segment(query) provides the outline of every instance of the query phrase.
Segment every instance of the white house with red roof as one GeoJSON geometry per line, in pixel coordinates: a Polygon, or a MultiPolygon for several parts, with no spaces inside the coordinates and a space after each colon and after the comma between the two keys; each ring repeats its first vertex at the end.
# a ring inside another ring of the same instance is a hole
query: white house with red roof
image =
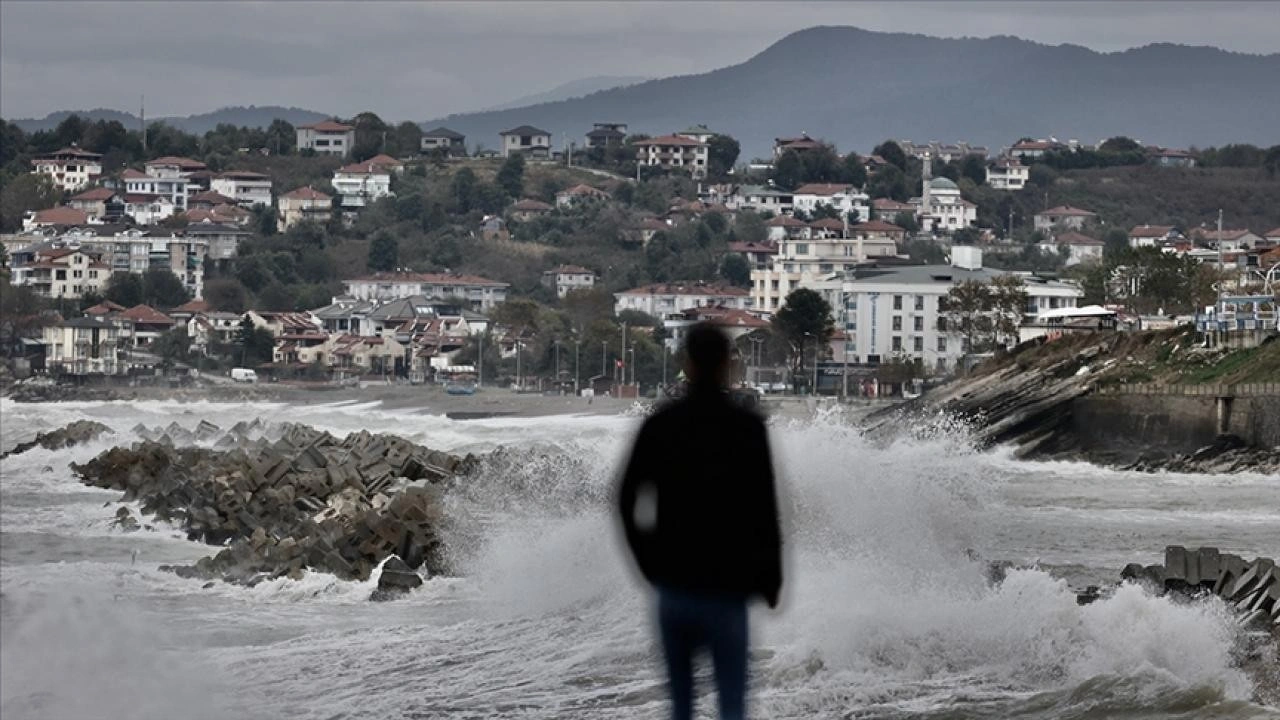
{"type": "Polygon", "coordinates": [[[1035,214],[1033,220],[1035,230],[1046,232],[1058,229],[1067,229],[1080,230],[1088,223],[1096,221],[1097,213],[1067,205],[1053,207],[1035,214]]]}
{"type": "Polygon", "coordinates": [[[34,174],[47,176],[56,188],[65,192],[75,192],[96,182],[102,173],[101,155],[86,151],[73,144],[54,152],[37,157],[32,160],[34,174]]]}
{"type": "Polygon", "coordinates": [[[674,313],[682,313],[692,308],[711,306],[720,306],[746,310],[750,304],[749,293],[744,289],[721,284],[690,281],[651,284],[615,293],[615,312],[620,313],[625,310],[636,310],[660,319],[674,313]]]}
{"type": "Polygon", "coordinates": [[[1157,247],[1183,239],[1182,235],[1175,226],[1142,224],[1131,229],[1128,236],[1130,248],[1148,247],[1157,247]]]}
{"type": "Polygon", "coordinates": [[[89,222],[89,214],[82,210],[65,206],[57,206],[47,209],[31,212],[23,219],[23,229],[28,232],[38,228],[52,228],[84,225],[89,222]]]}
{"type": "Polygon", "coordinates": [[[71,247],[50,247],[35,251],[30,262],[15,264],[11,269],[11,281],[13,285],[30,287],[40,297],[76,299],[86,294],[101,295],[111,275],[110,267],[102,262],[99,256],[87,248],[71,247]]]}
{"type": "Polygon", "coordinates": [[[308,221],[324,224],[332,218],[332,197],[309,186],[298,188],[282,195],[278,199],[278,214],[281,230],[287,230],[301,222],[308,221]]]}
{"type": "Polygon", "coordinates": [[[386,165],[371,161],[348,164],[335,171],[331,184],[340,197],[340,207],[349,210],[358,210],[378,199],[391,196],[391,177],[393,170],[386,165]]]}
{"type": "Polygon", "coordinates": [[[807,223],[791,215],[778,215],[765,222],[769,241],[776,244],[789,239],[798,240],[804,240],[811,237],[812,230],[807,223]]]}
{"type": "Polygon", "coordinates": [[[1029,181],[1029,167],[1025,165],[1016,157],[1003,157],[998,159],[986,168],[986,182],[989,187],[996,190],[1015,191],[1023,189],[1029,181]]]}
{"type": "Polygon", "coordinates": [[[735,307],[713,306],[701,306],[688,309],[681,313],[668,315],[663,320],[663,326],[667,336],[664,343],[668,349],[674,351],[680,347],[684,341],[688,328],[699,323],[706,323],[719,329],[734,341],[755,331],[768,329],[769,323],[751,312],[735,307]]]}
{"type": "Polygon", "coordinates": [[[852,212],[857,212],[857,220],[869,220],[871,216],[869,201],[869,196],[855,186],[848,184],[818,183],[803,184],[792,192],[793,209],[811,214],[819,205],[831,206],[843,217],[852,212]]]}
{"type": "Polygon", "coordinates": [[[1225,228],[1220,232],[1215,229],[1201,229],[1194,230],[1192,234],[1194,238],[1209,247],[1226,251],[1235,251],[1253,248],[1263,241],[1263,237],[1245,228],[1229,229],[1225,228]]]}
{"type": "Polygon", "coordinates": [[[1065,250],[1067,254],[1065,262],[1067,267],[1086,262],[1100,262],[1103,258],[1104,244],[1101,240],[1073,231],[1058,232],[1053,236],[1036,245],[1041,251],[1055,254],[1065,250]]]}
{"type": "Polygon", "coordinates": [[[375,300],[384,301],[419,295],[430,299],[461,298],[472,310],[487,311],[506,300],[509,284],[471,275],[440,273],[390,272],[343,280],[344,294],[358,300],[375,300]]]}
{"type": "Polygon", "coordinates": [[[241,207],[250,208],[257,206],[269,207],[272,203],[272,179],[266,174],[241,170],[222,172],[211,180],[211,190],[234,199],[235,204],[241,207]]]}
{"type": "Polygon", "coordinates": [[[541,284],[555,290],[558,298],[564,298],[569,292],[581,290],[588,290],[595,286],[596,274],[589,269],[580,266],[570,265],[561,265],[542,273],[541,284]]]}
{"type": "Polygon", "coordinates": [[[635,142],[637,161],[641,166],[660,167],[670,170],[688,171],[694,179],[704,178],[707,173],[709,154],[708,143],[682,135],[671,134],[635,142]]]}
{"type": "Polygon", "coordinates": [[[296,144],[299,151],[309,150],[319,155],[330,155],[347,156],[354,146],[354,127],[331,120],[296,126],[296,144]]]}

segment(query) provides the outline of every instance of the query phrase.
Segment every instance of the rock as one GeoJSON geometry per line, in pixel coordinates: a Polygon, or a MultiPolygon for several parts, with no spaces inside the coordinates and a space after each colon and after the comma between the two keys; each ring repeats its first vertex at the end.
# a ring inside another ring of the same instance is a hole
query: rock
{"type": "Polygon", "coordinates": [[[133,517],[128,508],[122,507],[117,510],[115,518],[112,522],[112,526],[117,528],[124,532],[134,532],[140,529],[139,521],[133,517]]]}
{"type": "Polygon", "coordinates": [[[11,451],[0,456],[2,458],[19,454],[36,447],[54,450],[61,449],[97,439],[100,435],[112,433],[111,429],[105,425],[95,421],[79,420],[61,428],[48,432],[38,433],[33,441],[19,444],[11,451]]]}
{"type": "Polygon", "coordinates": [[[409,592],[423,584],[422,578],[397,556],[391,555],[383,565],[379,578],[377,590],[372,593],[370,599],[376,601],[383,601],[393,599],[409,592]]]}

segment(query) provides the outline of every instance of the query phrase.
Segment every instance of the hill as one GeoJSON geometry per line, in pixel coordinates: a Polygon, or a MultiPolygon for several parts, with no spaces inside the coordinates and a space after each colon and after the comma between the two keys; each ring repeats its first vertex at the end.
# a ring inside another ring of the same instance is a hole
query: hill
{"type": "Polygon", "coordinates": [[[652,79],[644,76],[595,76],[564,83],[544,92],[528,95],[484,109],[483,111],[497,111],[576,98],[600,91],[636,84],[652,79]]]}
{"type": "Polygon", "coordinates": [[[816,27],[790,34],[746,62],[701,74],[664,78],[531,107],[451,115],[425,124],[443,124],[491,147],[500,131],[526,123],[554,132],[581,135],[597,121],[629,122],[632,132],[663,133],[699,122],[740,139],[744,158],[767,155],[774,137],[806,132],[864,152],[887,137],[917,140],[967,141],[996,149],[1023,136],[1077,138],[1089,142],[1119,134],[1140,138],[1143,142],[1175,147],[1245,142],[1267,145],[1280,141],[1280,94],[1269,92],[1280,73],[1280,54],[1250,55],[1210,48],[1159,44],[1116,53],[1101,53],[1073,45],[1050,46],[1010,37],[947,39],[911,34],[873,32],[852,27],[816,27]]]}
{"type": "MultiPolygon", "coordinates": [[[[330,115],[300,108],[273,106],[235,106],[195,115],[148,118],[148,122],[160,121],[187,132],[201,134],[213,129],[217,124],[228,123],[237,126],[265,128],[275,119],[283,119],[295,125],[327,119],[330,115]]],[[[26,132],[52,129],[72,114],[78,114],[82,119],[119,121],[127,128],[138,128],[140,120],[139,116],[131,113],[99,108],[91,110],[58,111],[37,119],[17,119],[12,122],[26,132]]]]}

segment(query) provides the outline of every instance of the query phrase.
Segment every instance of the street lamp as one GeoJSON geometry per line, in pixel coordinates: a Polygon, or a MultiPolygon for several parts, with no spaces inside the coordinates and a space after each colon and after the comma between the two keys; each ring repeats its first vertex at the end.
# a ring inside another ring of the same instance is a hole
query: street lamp
{"type": "Polygon", "coordinates": [[[628,350],[630,354],[631,382],[632,386],[636,384],[635,350],[634,345],[633,344],[628,350]]]}
{"type": "Polygon", "coordinates": [[[579,386],[580,378],[580,341],[575,339],[575,370],[574,395],[578,397],[580,390],[579,386]]]}
{"type": "MultiPolygon", "coordinates": [[[[802,340],[800,351],[800,357],[801,369],[803,369],[804,351],[804,345],[806,341],[802,340]]],[[[811,332],[804,332],[803,335],[804,338],[815,337],[811,332]]],[[[816,394],[816,387],[810,388],[810,394],[816,394]]],[[[816,366],[815,368],[815,386],[816,384],[816,366]]],[[[815,359],[816,357],[816,350],[815,352],[815,359]]],[[[815,345],[816,343],[816,337],[815,339],[815,345]]]]}

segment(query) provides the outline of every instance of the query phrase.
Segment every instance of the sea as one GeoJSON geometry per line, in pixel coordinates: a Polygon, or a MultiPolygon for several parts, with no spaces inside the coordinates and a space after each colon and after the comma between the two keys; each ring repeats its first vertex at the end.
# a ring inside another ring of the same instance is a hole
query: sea
{"type": "MultiPolygon", "coordinates": [[[[393,410],[368,402],[326,404],[137,402],[19,404],[0,398],[0,445],[6,448],[82,417],[106,423],[116,435],[62,451],[32,450],[0,463],[0,715],[7,720],[159,720],[423,718],[667,718],[651,597],[626,558],[612,513],[612,489],[640,413],[456,420],[419,410],[393,410]],[[164,524],[125,534],[111,527],[121,494],[81,486],[67,466],[134,439],[133,427],[212,422],[224,427],[255,418],[306,423],[339,435],[360,429],[392,433],[453,453],[503,452],[448,496],[446,538],[455,576],[433,578],[401,601],[370,603],[376,581],[344,582],[322,573],[242,587],[180,578],[157,568],[215,553],[164,524]]],[[[1280,557],[1280,478],[1256,474],[1221,476],[1122,472],[1074,462],[1023,462],[1001,449],[978,453],[950,423],[923,424],[896,440],[870,440],[835,413],[770,422],[785,537],[785,591],[779,609],[753,608],[750,713],[755,718],[1280,718],[1280,709],[1256,703],[1254,678],[1237,667],[1240,632],[1221,604],[1160,598],[1129,584],[1086,606],[1077,605],[1077,589],[1114,582],[1126,562],[1159,563],[1166,545],[1215,546],[1225,552],[1280,557]],[[998,585],[986,577],[992,561],[1013,565],[998,585]]],[[[714,718],[714,690],[706,667],[699,677],[699,717],[714,718]]]]}

